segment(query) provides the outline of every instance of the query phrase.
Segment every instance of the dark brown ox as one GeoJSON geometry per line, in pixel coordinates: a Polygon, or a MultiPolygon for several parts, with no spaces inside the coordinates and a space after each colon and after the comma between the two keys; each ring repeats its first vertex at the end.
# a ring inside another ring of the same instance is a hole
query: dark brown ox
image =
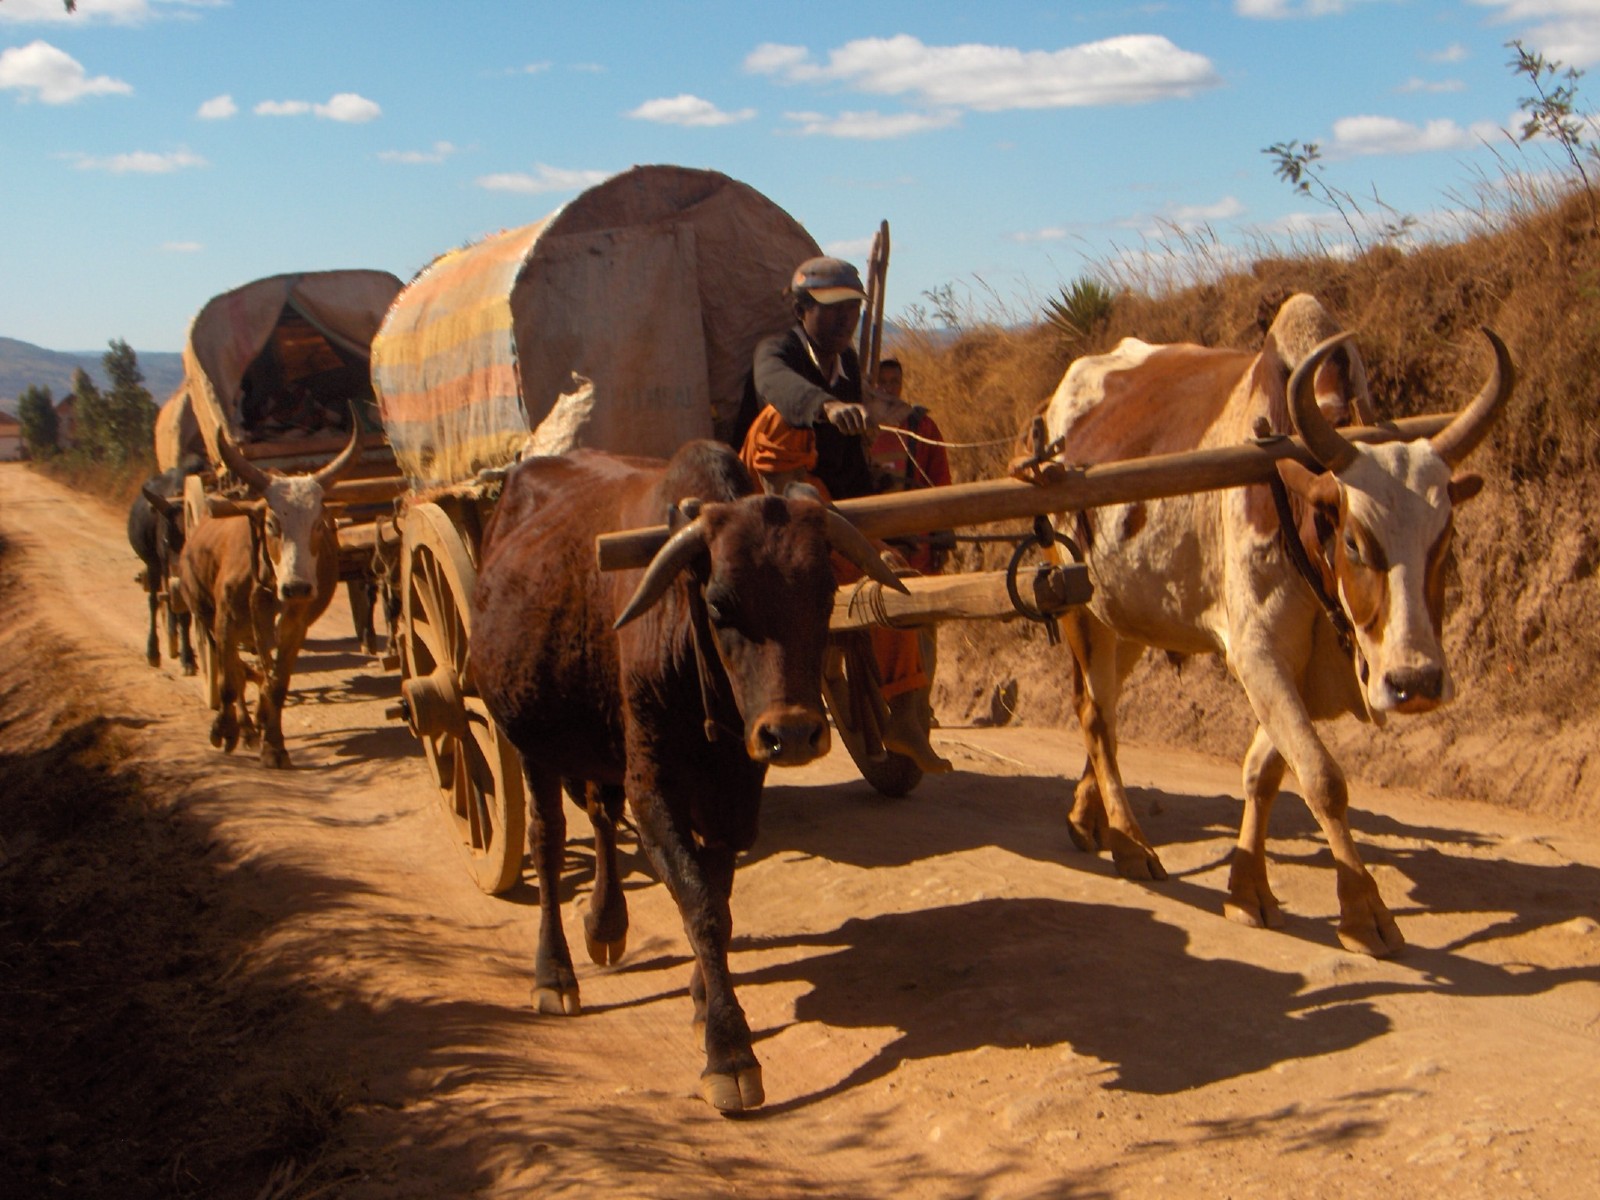
{"type": "Polygon", "coordinates": [[[530,844],[538,871],[541,914],[534,998],[541,1013],[577,1014],[579,987],[561,924],[558,891],[566,838],[561,783],[584,783],[596,835],[596,885],[585,927],[591,958],[615,963],[625,942],[627,918],[617,878],[613,830],[625,792],[644,849],[678,905],[694,956],[689,988],[707,1052],[701,1092],[720,1112],[746,1110],[764,1102],[760,1068],[729,975],[730,899],[736,855],[754,842],[766,769],[810,762],[830,747],[819,689],[835,580],[829,557],[836,550],[883,583],[898,586],[865,537],[813,498],[761,497],[731,449],[696,441],[667,463],[588,452],[526,460],[510,474],[484,538],[483,565],[474,600],[471,666],[479,692],[522,758],[532,796],[530,844]],[[643,573],[600,573],[593,545],[603,531],[661,523],[671,514],[680,527],[643,573]]]}
{"type": "Polygon", "coordinates": [[[325,492],[353,459],[358,449],[358,425],[346,447],[324,468],[308,476],[267,473],[247,460],[224,432],[219,431],[219,451],[227,467],[251,491],[250,501],[214,501],[213,516],[189,534],[179,564],[181,592],[211,650],[214,668],[221,673],[220,707],[210,733],[212,744],[230,753],[251,724],[244,702],[245,671],[240,650],[255,652],[263,672],[255,723],[262,764],[276,769],[290,765],[282,737],[281,716],[291,676],[308,629],[327,607],[337,587],[339,566],[337,535],[322,505],[325,492]]]}
{"type": "Polygon", "coordinates": [[[1317,474],[1289,461],[1281,467],[1297,532],[1312,569],[1308,578],[1292,564],[1269,489],[1264,485],[1105,508],[1079,515],[1076,525],[1094,581],[1094,600],[1064,626],[1077,663],[1077,704],[1089,754],[1070,818],[1074,841],[1083,849],[1109,848],[1124,876],[1162,879],[1165,872],[1130,808],[1116,761],[1116,708],[1121,685],[1146,645],[1178,653],[1218,653],[1242,685],[1259,724],[1242,770],[1246,808],[1230,872],[1227,915],[1249,925],[1279,927],[1284,921],[1266,874],[1268,815],[1287,768],[1292,770],[1336,860],[1340,940],[1351,950],[1384,956],[1403,946],[1403,937],[1359,856],[1349,828],[1346,779],[1312,723],[1344,712],[1380,722],[1391,712],[1422,713],[1450,700],[1454,689],[1441,644],[1444,582],[1450,560],[1454,507],[1477,493],[1482,479],[1454,470],[1485,435],[1513,391],[1513,368],[1503,343],[1487,330],[1495,361],[1482,392],[1432,440],[1357,445],[1339,433],[1327,414],[1349,411],[1371,422],[1360,359],[1353,345],[1310,296],[1300,295],[1283,305],[1259,354],[1125,340],[1111,353],[1074,362],[1046,411],[1050,436],[1063,438],[1062,463],[1090,463],[1245,442],[1260,428],[1298,432],[1324,469],[1317,474]],[[1318,578],[1330,606],[1350,628],[1347,654],[1309,579],[1318,578]]]}

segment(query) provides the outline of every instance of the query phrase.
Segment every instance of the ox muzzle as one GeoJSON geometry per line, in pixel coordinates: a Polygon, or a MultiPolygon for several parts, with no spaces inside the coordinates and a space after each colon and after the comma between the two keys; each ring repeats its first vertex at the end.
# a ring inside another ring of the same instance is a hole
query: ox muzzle
{"type": "Polygon", "coordinates": [[[752,760],[765,765],[782,767],[803,765],[827,754],[832,744],[827,720],[819,709],[808,706],[790,704],[767,709],[748,725],[746,739],[746,750],[752,760]]]}

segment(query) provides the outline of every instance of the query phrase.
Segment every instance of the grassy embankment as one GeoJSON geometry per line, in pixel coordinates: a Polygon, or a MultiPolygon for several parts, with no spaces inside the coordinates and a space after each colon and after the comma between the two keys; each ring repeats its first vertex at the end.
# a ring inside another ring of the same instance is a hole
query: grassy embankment
{"type": "MultiPolygon", "coordinates": [[[[1361,777],[1545,811],[1600,815],[1600,772],[1585,771],[1600,734],[1594,712],[1600,691],[1600,597],[1593,577],[1600,555],[1595,410],[1600,387],[1600,236],[1585,192],[1556,197],[1503,199],[1464,238],[1403,250],[1385,245],[1345,259],[1317,251],[1263,254],[1245,270],[1212,270],[1206,282],[1162,286],[1113,280],[1110,312],[1082,336],[1067,340],[1043,320],[1029,326],[975,320],[952,338],[911,332],[892,348],[907,365],[908,392],[934,412],[951,441],[983,442],[1012,435],[1046,402],[1073,356],[1107,350],[1124,336],[1255,349],[1279,302],[1294,291],[1310,291],[1358,337],[1381,416],[1398,417],[1456,408],[1479,388],[1490,359],[1478,327],[1488,324],[1506,340],[1519,369],[1518,389],[1502,422],[1469,464],[1489,482],[1482,496],[1458,512],[1457,564],[1445,636],[1460,695],[1451,709],[1424,718],[1398,718],[1381,731],[1347,720],[1329,728],[1337,754],[1361,777]]],[[[1035,628],[950,626],[942,633],[939,708],[949,723],[987,712],[994,685],[1018,680],[1017,720],[1040,725],[1071,722],[1067,656],[1046,646],[1035,628]]],[[[1241,754],[1254,725],[1237,689],[1217,665],[1200,660],[1177,666],[1148,655],[1121,706],[1124,737],[1177,742],[1227,755],[1241,754]]],[[[957,479],[990,478],[1004,473],[1008,449],[952,451],[957,479]]]]}

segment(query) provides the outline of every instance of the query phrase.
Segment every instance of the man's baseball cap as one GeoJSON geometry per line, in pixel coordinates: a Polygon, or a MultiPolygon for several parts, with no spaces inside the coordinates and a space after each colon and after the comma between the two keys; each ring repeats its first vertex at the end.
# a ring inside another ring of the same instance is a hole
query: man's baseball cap
{"type": "Polygon", "coordinates": [[[857,269],[852,264],[837,258],[821,256],[809,259],[796,268],[789,288],[794,294],[807,293],[819,304],[827,305],[849,301],[865,301],[866,293],[857,269]]]}

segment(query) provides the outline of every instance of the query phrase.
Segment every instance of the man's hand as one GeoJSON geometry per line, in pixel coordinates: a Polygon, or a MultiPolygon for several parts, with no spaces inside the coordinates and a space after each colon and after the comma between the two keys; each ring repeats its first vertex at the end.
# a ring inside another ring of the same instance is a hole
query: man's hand
{"type": "Polygon", "coordinates": [[[867,408],[863,405],[834,400],[823,402],[822,411],[824,418],[841,433],[850,436],[862,436],[868,432],[870,423],[867,408]]]}

